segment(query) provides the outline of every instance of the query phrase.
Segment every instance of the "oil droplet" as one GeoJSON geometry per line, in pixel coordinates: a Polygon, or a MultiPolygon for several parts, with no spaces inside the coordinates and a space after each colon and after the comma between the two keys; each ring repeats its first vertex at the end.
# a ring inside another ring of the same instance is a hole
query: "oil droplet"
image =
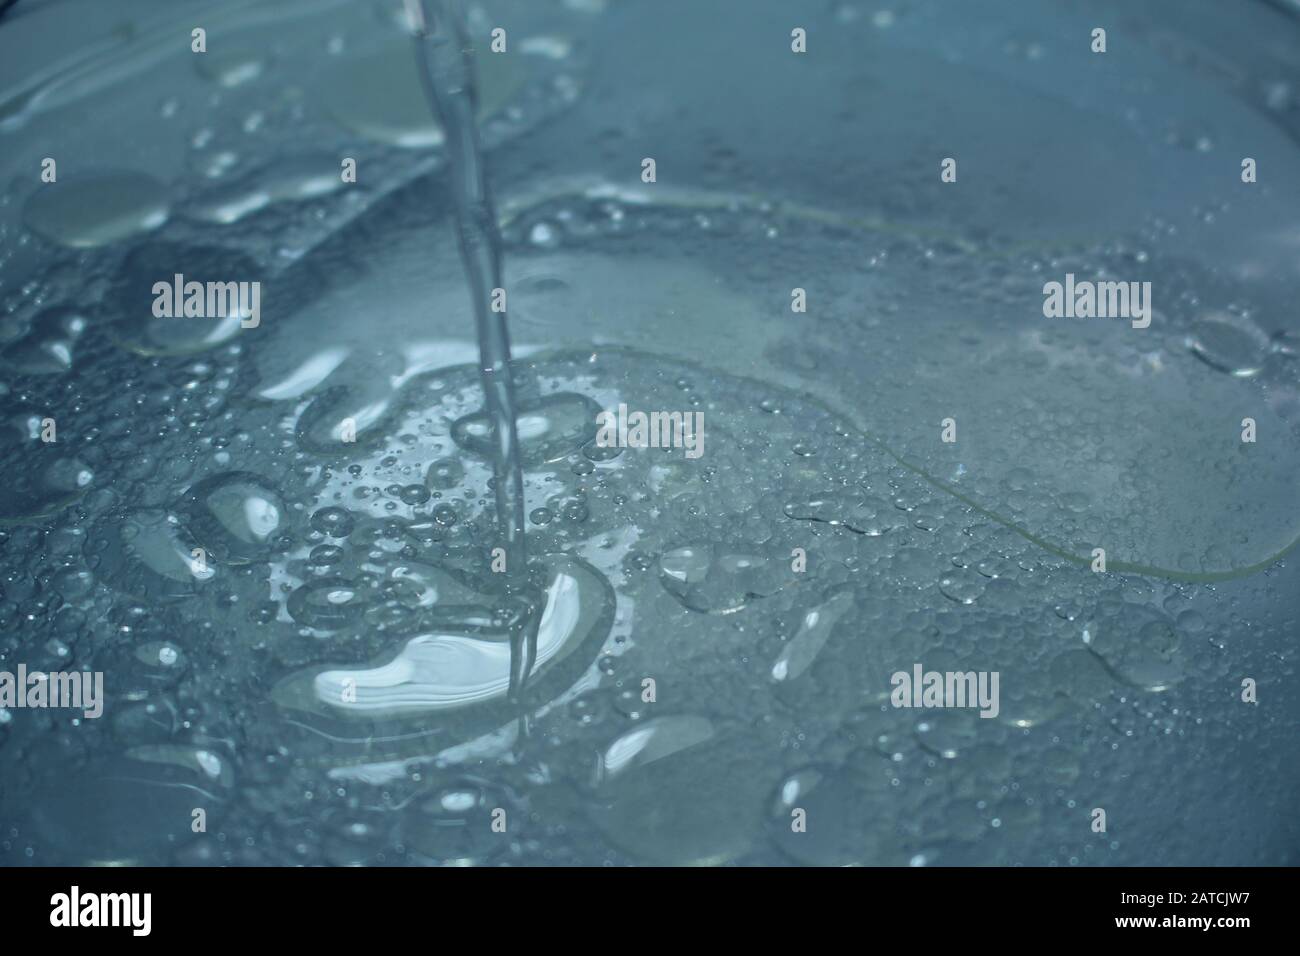
{"type": "Polygon", "coordinates": [[[186,526],[191,535],[218,561],[241,564],[263,560],[273,553],[275,540],[286,519],[286,508],[279,494],[257,475],[249,472],[230,472],[210,477],[195,484],[184,496],[182,506],[186,526]]]}
{"type": "MultiPolygon", "coordinates": [[[[576,393],[556,393],[531,402],[520,402],[517,418],[517,426],[521,460],[526,466],[559,461],[577,452],[596,435],[597,427],[596,419],[602,408],[590,398],[576,393]]],[[[475,454],[489,459],[493,452],[488,418],[485,412],[473,412],[453,423],[451,434],[458,445],[475,454]]]]}
{"type": "Polygon", "coordinates": [[[338,159],[331,156],[317,154],[278,159],[272,167],[259,170],[244,181],[220,188],[204,195],[185,214],[197,220],[223,225],[235,223],[276,203],[312,199],[340,190],[343,186],[338,159]]]}
{"type": "Polygon", "coordinates": [[[156,229],[167,221],[170,210],[168,194],[162,183],[145,174],[130,172],[106,172],[43,185],[28,197],[24,210],[24,219],[27,226],[46,239],[71,248],[91,248],[101,246],[156,229]]]}
{"type": "Polygon", "coordinates": [[[852,592],[842,591],[805,614],[795,635],[784,648],[771,669],[771,680],[780,682],[797,678],[811,665],[829,638],[836,624],[853,605],[852,592]]]}
{"type": "Polygon", "coordinates": [[[1267,335],[1250,320],[1227,313],[1213,313],[1196,321],[1185,341],[1188,348],[1199,358],[1212,367],[1237,377],[1252,377],[1260,372],[1270,345],[1267,335]]]}
{"type": "Polygon", "coordinates": [[[57,374],[69,370],[73,364],[73,347],[87,326],[87,320],[78,312],[63,307],[44,311],[34,319],[27,334],[4,348],[3,360],[22,374],[57,374]]]}
{"type": "MultiPolygon", "coordinates": [[[[403,148],[422,149],[441,145],[444,138],[424,97],[416,63],[408,44],[402,43],[361,58],[336,64],[319,87],[319,95],[325,106],[343,126],[367,138],[403,148]]],[[[522,73],[514,59],[508,56],[476,57],[479,117],[490,116],[515,94],[522,82],[522,73]]]]}
{"type": "Polygon", "coordinates": [[[986,585],[983,579],[967,571],[962,571],[940,579],[939,589],[944,595],[960,604],[967,605],[973,604],[984,592],[986,585]]]}

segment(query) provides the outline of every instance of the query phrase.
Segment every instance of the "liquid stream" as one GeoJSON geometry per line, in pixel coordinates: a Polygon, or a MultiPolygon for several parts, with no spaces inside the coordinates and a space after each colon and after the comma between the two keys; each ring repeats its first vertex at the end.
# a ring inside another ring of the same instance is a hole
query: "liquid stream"
{"type": "Polygon", "coordinates": [[[540,606],[536,589],[530,585],[525,536],[525,502],[507,314],[503,300],[495,300],[503,289],[502,246],[496,210],[487,178],[477,126],[478,98],[468,36],[458,13],[448,0],[408,0],[416,59],[423,90],[444,131],[458,242],[472,304],[479,352],[479,371],[491,428],[493,484],[498,530],[504,544],[505,574],[511,596],[526,603],[511,634],[510,696],[521,695],[536,658],[540,606]]]}

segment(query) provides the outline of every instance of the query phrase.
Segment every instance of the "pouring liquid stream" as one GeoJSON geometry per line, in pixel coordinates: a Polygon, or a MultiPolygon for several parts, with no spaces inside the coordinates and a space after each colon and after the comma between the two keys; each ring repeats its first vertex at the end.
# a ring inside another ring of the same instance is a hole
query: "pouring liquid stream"
{"type": "Polygon", "coordinates": [[[479,353],[479,373],[492,435],[492,467],[497,530],[505,555],[506,588],[512,611],[510,629],[510,697],[519,700],[535,663],[542,594],[531,578],[525,541],[525,502],[516,417],[517,410],[503,283],[502,246],[497,216],[484,165],[477,124],[477,92],[468,36],[452,0],[405,0],[423,92],[443,130],[458,241],[473,309],[479,353]]]}

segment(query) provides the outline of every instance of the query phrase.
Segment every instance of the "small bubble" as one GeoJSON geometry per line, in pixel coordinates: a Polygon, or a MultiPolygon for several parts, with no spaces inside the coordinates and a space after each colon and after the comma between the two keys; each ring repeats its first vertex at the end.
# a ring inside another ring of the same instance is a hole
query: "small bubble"
{"type": "Polygon", "coordinates": [[[602,463],[613,460],[623,453],[624,448],[616,446],[602,446],[594,439],[585,444],[582,449],[583,455],[592,462],[602,463]]]}
{"type": "Polygon", "coordinates": [[[312,515],[311,524],[313,529],[331,537],[344,538],[350,534],[355,524],[353,517],[346,509],[331,506],[319,510],[312,515]]]}
{"type": "Polygon", "coordinates": [[[308,565],[313,568],[326,568],[338,563],[343,558],[344,550],[338,546],[322,544],[313,549],[308,556],[308,565]]]}
{"type": "Polygon", "coordinates": [[[964,605],[971,605],[983,594],[985,587],[983,580],[968,573],[943,577],[939,583],[939,588],[944,595],[957,602],[964,605]]]}
{"type": "Polygon", "coordinates": [[[442,458],[431,463],[426,474],[426,483],[434,488],[446,490],[458,486],[464,477],[464,469],[460,462],[452,458],[442,458]]]}
{"type": "Polygon", "coordinates": [[[454,507],[448,504],[441,504],[432,511],[432,516],[437,523],[443,526],[448,527],[456,524],[459,520],[459,515],[454,507]]]}
{"type": "Polygon", "coordinates": [[[637,720],[644,716],[644,704],[639,693],[635,690],[625,689],[615,694],[613,704],[617,711],[632,720],[637,720]]]}
{"type": "Polygon", "coordinates": [[[431,493],[428,488],[423,485],[417,484],[410,484],[400,489],[399,496],[403,502],[409,505],[419,505],[429,500],[431,493]]]}
{"type": "Polygon", "coordinates": [[[546,222],[538,222],[530,229],[529,240],[533,245],[543,248],[553,248],[559,244],[558,232],[552,225],[546,222]]]}

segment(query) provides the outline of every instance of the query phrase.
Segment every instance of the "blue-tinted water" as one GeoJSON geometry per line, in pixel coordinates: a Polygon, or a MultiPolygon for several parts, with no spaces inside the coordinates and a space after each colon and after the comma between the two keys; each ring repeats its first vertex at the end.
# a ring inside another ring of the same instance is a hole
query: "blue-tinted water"
{"type": "Polygon", "coordinates": [[[469,7],[486,167],[502,231],[528,549],[543,597],[536,615],[506,585],[478,348],[441,130],[430,118],[400,3],[230,3],[187,9],[22,0],[0,18],[0,357],[8,480],[0,497],[0,673],[103,674],[102,714],[12,702],[0,708],[0,858],[4,863],[961,864],[1097,865],[1295,863],[1297,445],[1300,25],[1284,4],[929,2],[504,2],[469,7]],[[1045,316],[1045,284],[1149,282],[1149,316],[1045,316]],[[257,313],[156,315],[156,282],[260,282],[257,313]],[[898,707],[896,675],[998,674],[996,707],[898,707]],[[702,415],[702,443],[602,441],[600,413],[702,415]],[[536,662],[520,701],[509,699],[513,635],[536,628],[536,662]]]}

